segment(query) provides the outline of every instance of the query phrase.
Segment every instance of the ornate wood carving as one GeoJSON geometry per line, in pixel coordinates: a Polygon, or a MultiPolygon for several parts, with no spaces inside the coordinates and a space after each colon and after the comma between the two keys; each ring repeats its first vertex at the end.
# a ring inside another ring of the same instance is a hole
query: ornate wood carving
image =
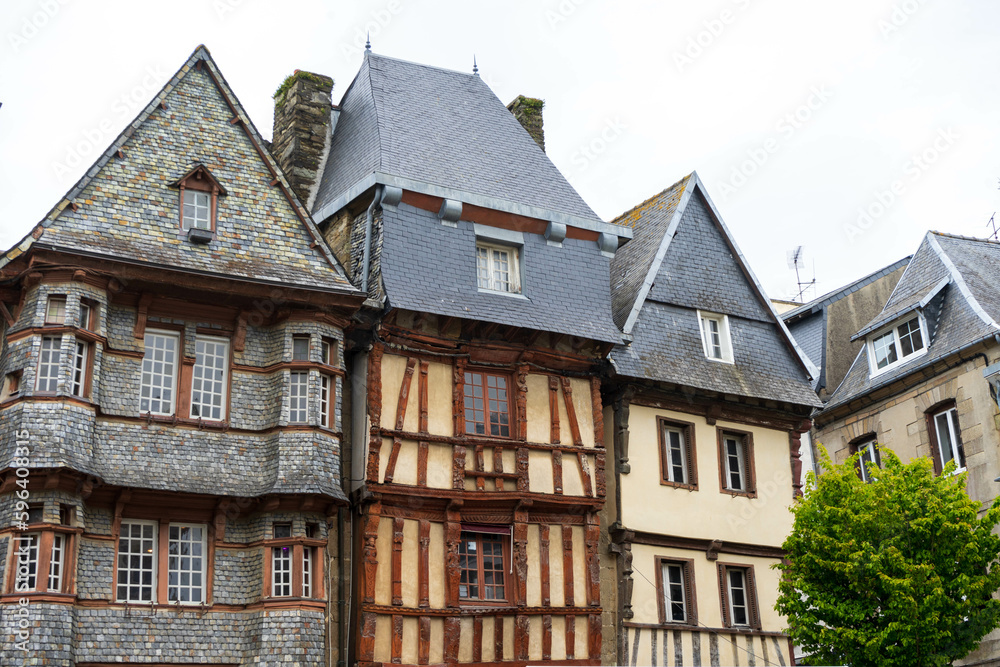
{"type": "Polygon", "coordinates": [[[604,453],[598,450],[595,457],[595,473],[596,495],[597,498],[604,498],[606,495],[606,474],[605,469],[606,461],[606,457],[604,453]]]}
{"type": "Polygon", "coordinates": [[[801,434],[808,431],[813,423],[809,420],[805,420],[789,432],[789,441],[792,479],[793,493],[793,497],[801,497],[803,485],[802,472],[801,449],[801,434]]]}
{"type": "Polygon", "coordinates": [[[547,524],[539,524],[540,542],[540,573],[541,595],[541,603],[543,607],[550,606],[551,602],[550,585],[549,579],[550,575],[550,550],[549,539],[550,529],[547,524]]]}
{"type": "Polygon", "coordinates": [[[517,615],[515,619],[515,630],[514,634],[515,646],[515,660],[524,661],[528,660],[529,638],[530,632],[529,617],[525,615],[517,615]]]}
{"type": "Polygon", "coordinates": [[[393,547],[391,563],[392,587],[392,605],[397,606],[402,605],[402,563],[401,565],[404,536],[403,531],[404,523],[404,519],[397,517],[393,519],[393,547]]]}
{"type": "Polygon", "coordinates": [[[368,484],[379,484],[380,451],[382,442],[381,437],[376,434],[372,434],[369,439],[369,448],[366,472],[367,480],[368,484]]]}
{"type": "Polygon", "coordinates": [[[555,494],[563,494],[563,479],[562,456],[562,451],[556,450],[551,452],[553,480],[553,488],[555,494]]]}
{"type": "Polygon", "coordinates": [[[362,535],[363,547],[362,552],[364,572],[363,589],[363,602],[370,604],[374,603],[376,578],[378,564],[377,555],[377,541],[378,529],[381,518],[380,514],[381,506],[377,501],[368,506],[368,514],[364,523],[364,530],[362,535]]]}
{"type": "Polygon", "coordinates": [[[358,649],[359,651],[359,659],[362,661],[372,661],[374,657],[374,649],[376,629],[377,615],[373,613],[366,612],[362,614],[362,621],[361,636],[358,649]]]}
{"type": "Polygon", "coordinates": [[[427,469],[429,444],[424,441],[418,442],[417,469],[417,485],[421,487],[427,487],[427,469]]]}
{"type": "Polygon", "coordinates": [[[394,474],[395,469],[402,443],[399,438],[394,438],[393,440],[391,449],[384,476],[384,483],[388,484],[393,482],[394,474]]]}
{"type": "Polygon", "coordinates": [[[566,660],[573,660],[575,652],[575,642],[576,616],[565,616],[565,631],[566,635],[565,640],[566,660]]]}
{"type": "Polygon", "coordinates": [[[236,319],[232,341],[233,350],[242,352],[245,348],[246,331],[248,314],[246,310],[241,310],[236,319]]]}
{"type": "Polygon", "coordinates": [[[392,663],[397,664],[401,663],[403,624],[403,616],[399,615],[392,615],[392,625],[391,652],[390,657],[392,663]]]}
{"type": "Polygon", "coordinates": [[[629,419],[630,403],[635,390],[629,386],[619,393],[615,398],[613,402],[614,428],[614,446],[618,464],[618,470],[621,475],[630,473],[629,454],[629,419]]]}
{"type": "Polygon", "coordinates": [[[457,490],[464,490],[465,486],[466,462],[466,447],[458,446],[453,447],[453,488],[457,490]]]}
{"type": "Polygon", "coordinates": [[[464,380],[466,361],[460,358],[455,360],[453,368],[453,436],[465,435],[464,414],[464,380]]]}
{"type": "Polygon", "coordinates": [[[473,663],[480,663],[482,660],[483,628],[483,616],[475,616],[473,622],[472,660],[473,663]]]}
{"type": "Polygon", "coordinates": [[[495,645],[494,654],[494,662],[501,662],[504,658],[504,627],[505,621],[504,617],[498,616],[494,616],[494,641],[495,645]]]}
{"type": "Polygon", "coordinates": [[[572,395],[572,391],[571,382],[569,377],[561,377],[564,403],[566,408],[568,420],[571,432],[573,443],[578,446],[582,446],[583,443],[572,395]]]}
{"type": "MultiPolygon", "coordinates": [[[[493,447],[493,472],[498,473],[503,473],[503,447],[498,445],[493,447]]],[[[504,491],[503,477],[495,477],[495,489],[498,491],[504,491]]]]}
{"type": "Polygon", "coordinates": [[[418,620],[419,626],[418,661],[419,665],[427,665],[429,662],[429,654],[431,631],[430,617],[422,616],[418,620]]]}
{"type": "Polygon", "coordinates": [[[369,354],[368,385],[368,413],[371,424],[372,433],[376,435],[381,425],[382,395],[382,381],[381,366],[384,349],[381,345],[375,343],[369,354]]]}
{"type": "Polygon", "coordinates": [[[584,533],[584,537],[586,556],[587,584],[587,605],[593,607],[600,607],[600,574],[599,557],[600,523],[599,516],[595,513],[587,513],[584,533]]]}
{"type": "Polygon", "coordinates": [[[564,606],[574,606],[574,591],[573,552],[573,531],[572,526],[564,525],[562,529],[563,553],[564,606]]]}
{"type": "Polygon", "coordinates": [[[426,520],[420,520],[419,525],[418,589],[419,601],[419,606],[422,608],[429,608],[429,563],[430,521],[426,520]]]}
{"type": "Polygon", "coordinates": [[[134,337],[139,339],[144,337],[149,307],[153,301],[154,295],[150,293],[143,293],[139,298],[137,310],[137,316],[133,332],[134,337]]]}
{"type": "Polygon", "coordinates": [[[403,427],[408,401],[409,393],[416,364],[418,359],[411,357],[407,359],[407,364],[401,384],[397,403],[395,424],[395,428],[400,431],[403,427]]]}
{"type": "Polygon", "coordinates": [[[449,508],[446,513],[445,529],[446,563],[446,606],[456,608],[460,605],[459,591],[461,570],[460,565],[459,549],[461,536],[461,515],[458,509],[449,508]]]}
{"type": "Polygon", "coordinates": [[[528,517],[526,508],[520,507],[514,511],[513,539],[514,557],[514,571],[516,579],[516,593],[515,604],[524,605],[527,598],[526,594],[527,574],[528,567],[527,560],[527,521],[528,517]]]}
{"type": "Polygon", "coordinates": [[[419,392],[419,407],[420,411],[419,426],[420,433],[428,433],[428,376],[429,364],[425,361],[420,361],[420,372],[418,388],[419,392]]]}
{"type": "Polygon", "coordinates": [[[518,448],[516,453],[517,481],[517,490],[520,492],[529,492],[529,463],[528,448],[518,448]]]}
{"type": "Polygon", "coordinates": [[[516,393],[515,400],[517,415],[517,419],[518,439],[522,441],[527,440],[527,376],[529,368],[526,364],[518,365],[515,377],[516,393]]]}
{"type": "Polygon", "coordinates": [[[458,656],[461,637],[461,627],[459,617],[449,617],[445,618],[444,625],[444,658],[446,662],[454,664],[458,660],[458,656]]]}
{"type": "Polygon", "coordinates": [[[631,547],[635,534],[631,531],[624,529],[620,523],[615,523],[609,529],[609,535],[611,542],[609,546],[609,551],[616,554],[620,557],[618,566],[619,576],[619,603],[622,610],[622,616],[628,620],[634,616],[631,604],[632,589],[633,583],[632,576],[632,558],[631,547]]]}
{"type": "Polygon", "coordinates": [[[555,376],[549,376],[549,401],[550,423],[550,442],[557,445],[561,440],[558,401],[559,378],[555,376]]]}
{"type": "Polygon", "coordinates": [[[601,619],[601,614],[590,614],[588,617],[588,640],[589,658],[593,660],[599,659],[601,655],[602,634],[601,619]]]}
{"type": "MultiPolygon", "coordinates": [[[[480,444],[476,446],[475,453],[475,460],[474,464],[477,472],[485,472],[485,462],[484,445],[480,444]]],[[[485,491],[485,478],[480,474],[476,479],[476,487],[478,491],[485,491]]]]}
{"type": "Polygon", "coordinates": [[[551,615],[542,615],[542,660],[551,660],[552,628],[552,619],[551,615]]]}
{"type": "Polygon", "coordinates": [[[593,491],[587,453],[582,452],[577,452],[577,459],[579,464],[581,481],[582,483],[584,495],[589,496],[587,497],[593,496],[593,491]]]}
{"type": "Polygon", "coordinates": [[[604,438],[603,405],[600,389],[600,379],[596,376],[590,378],[591,386],[592,409],[594,428],[594,439],[595,447],[602,449],[605,447],[604,438]]]}

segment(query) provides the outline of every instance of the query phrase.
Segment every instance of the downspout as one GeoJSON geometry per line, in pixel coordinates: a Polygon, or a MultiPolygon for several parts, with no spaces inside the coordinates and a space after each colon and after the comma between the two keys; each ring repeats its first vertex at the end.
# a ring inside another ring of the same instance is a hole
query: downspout
{"type": "Polygon", "coordinates": [[[363,268],[361,288],[367,299],[368,293],[368,286],[370,267],[371,243],[372,237],[374,208],[380,203],[383,188],[382,184],[375,185],[375,194],[373,199],[366,212],[366,222],[365,237],[363,257],[363,268]]]}

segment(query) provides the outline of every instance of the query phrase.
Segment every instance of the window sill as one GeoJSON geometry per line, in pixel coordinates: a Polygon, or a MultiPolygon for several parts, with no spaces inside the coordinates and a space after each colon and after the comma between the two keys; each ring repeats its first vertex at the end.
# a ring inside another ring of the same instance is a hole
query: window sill
{"type": "Polygon", "coordinates": [[[927,348],[925,347],[920,351],[912,354],[898,361],[888,365],[883,368],[870,371],[869,379],[873,379],[881,375],[885,374],[903,367],[915,360],[927,355],[927,348]]]}
{"type": "Polygon", "coordinates": [[[734,497],[756,498],[757,496],[756,490],[746,491],[740,491],[728,489],[721,489],[721,492],[724,494],[730,495],[734,497]]]}
{"type": "Polygon", "coordinates": [[[735,365],[734,360],[730,359],[710,357],[706,355],[705,357],[708,361],[716,363],[720,363],[730,365],[735,365]]]}
{"type": "Polygon", "coordinates": [[[661,479],[660,484],[662,486],[674,488],[691,491],[698,491],[698,484],[682,484],[661,479]]]}
{"type": "Polygon", "coordinates": [[[527,301],[531,301],[520,292],[511,292],[481,288],[477,288],[479,293],[495,295],[518,299],[527,301]]]}

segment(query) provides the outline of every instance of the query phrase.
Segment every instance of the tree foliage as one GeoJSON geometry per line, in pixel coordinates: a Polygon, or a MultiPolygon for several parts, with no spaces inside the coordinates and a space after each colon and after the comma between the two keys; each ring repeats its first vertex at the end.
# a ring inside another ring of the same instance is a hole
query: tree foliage
{"type": "Polygon", "coordinates": [[[980,517],[981,504],[967,497],[965,473],[955,475],[952,462],[939,477],[934,475],[932,461],[924,456],[904,465],[890,450],[880,449],[883,468],[870,464],[873,483],[862,482],[857,473],[858,455],[837,466],[823,449],[820,457],[825,471],[818,479],[809,475],[805,496],[793,506],[794,529],[783,545],[788,558],[775,567],[783,572],[776,609],[788,619],[790,637],[810,655],[810,664],[909,667],[947,665],[974,650],[982,637],[1000,625],[1000,601],[992,596],[1000,587],[1000,538],[992,532],[1000,519],[1000,499],[980,517]]]}

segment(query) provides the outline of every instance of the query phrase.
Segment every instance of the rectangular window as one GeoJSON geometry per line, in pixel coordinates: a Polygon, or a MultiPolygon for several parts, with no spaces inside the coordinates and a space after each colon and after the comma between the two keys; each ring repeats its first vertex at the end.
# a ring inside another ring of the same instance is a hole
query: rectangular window
{"type": "Polygon", "coordinates": [[[20,534],[12,543],[16,550],[16,557],[14,563],[16,569],[15,586],[15,592],[35,591],[37,587],[37,574],[40,537],[38,533],[20,534]]]}
{"type": "Polygon", "coordinates": [[[211,197],[210,193],[186,189],[184,190],[183,205],[182,229],[186,231],[192,228],[203,229],[211,229],[210,215],[211,197]]]}
{"type": "Polygon", "coordinates": [[[733,362],[733,356],[728,317],[725,315],[709,313],[698,311],[699,323],[704,353],[707,359],[731,363],[733,362]]]}
{"type": "Polygon", "coordinates": [[[205,552],[205,527],[201,525],[171,524],[168,530],[168,598],[169,602],[200,603],[204,601],[205,552]]]}
{"type": "Polygon", "coordinates": [[[759,628],[759,614],[757,608],[753,568],[748,566],[725,564],[718,564],[720,587],[724,626],[729,627],[748,627],[759,628]]]}
{"type": "Polygon", "coordinates": [[[506,600],[504,556],[504,546],[508,537],[498,534],[485,534],[462,532],[459,547],[460,582],[459,587],[459,597],[464,600],[474,600],[492,602],[506,600]]]}
{"type": "Polygon", "coordinates": [[[956,409],[952,407],[936,413],[932,417],[933,434],[937,442],[937,447],[941,470],[950,461],[954,460],[958,471],[966,467],[964,448],[956,409]]]}
{"type": "Polygon", "coordinates": [[[332,397],[334,379],[330,376],[326,375],[320,375],[320,412],[321,426],[325,428],[333,428],[332,397]]]}
{"type": "Polygon", "coordinates": [[[96,319],[97,307],[95,303],[81,298],[79,309],[79,318],[78,327],[91,331],[97,331],[97,326],[96,319]]]}
{"type": "Polygon", "coordinates": [[[156,547],[156,537],[157,525],[151,522],[123,521],[120,527],[118,550],[117,589],[116,599],[120,602],[152,602],[154,598],[155,577],[157,552],[156,547]]]}
{"type": "Polygon", "coordinates": [[[296,423],[300,424],[307,423],[308,419],[308,372],[302,371],[291,371],[290,376],[289,401],[289,423],[296,423]]]}
{"type": "Polygon", "coordinates": [[[179,344],[179,336],[175,333],[147,331],[145,335],[145,349],[142,367],[140,395],[140,412],[161,415],[170,415],[174,413],[177,360],[179,344]]]}
{"type": "Polygon", "coordinates": [[[670,421],[663,418],[658,418],[660,444],[661,484],[693,489],[697,488],[696,456],[694,442],[694,429],[692,424],[670,421]]]}
{"type": "Polygon", "coordinates": [[[292,361],[309,361],[309,355],[310,337],[307,335],[295,335],[292,340],[292,361]]]}
{"type": "Polygon", "coordinates": [[[49,296],[47,302],[45,324],[66,324],[66,303],[67,301],[65,296],[49,296]]]}
{"type": "Polygon", "coordinates": [[[331,366],[336,365],[336,346],[335,342],[328,339],[323,339],[321,345],[321,361],[323,364],[331,366]]]}
{"type": "Polygon", "coordinates": [[[664,558],[658,558],[659,569],[657,584],[661,594],[660,614],[662,623],[696,624],[696,608],[693,584],[693,560],[672,560],[664,558]]]}
{"type": "Polygon", "coordinates": [[[312,596],[312,585],[313,569],[312,565],[313,559],[313,548],[305,547],[303,551],[302,578],[302,597],[308,598],[312,596]]]}
{"type": "Polygon", "coordinates": [[[229,362],[229,342],[224,339],[199,336],[196,341],[196,358],[192,378],[191,407],[191,417],[219,421],[224,420],[227,391],[227,374],[229,362]]]}
{"type": "Polygon", "coordinates": [[[858,464],[859,468],[858,472],[861,479],[866,483],[873,481],[872,474],[869,470],[869,466],[874,463],[875,467],[881,467],[880,455],[876,444],[876,440],[872,439],[852,446],[854,452],[860,453],[858,464]]]}
{"type": "Polygon", "coordinates": [[[272,534],[274,539],[290,538],[292,534],[292,523],[274,523],[272,527],[272,534]]]}
{"type": "Polygon", "coordinates": [[[43,392],[56,393],[58,386],[58,379],[61,367],[61,352],[62,336],[46,336],[41,338],[41,346],[36,379],[36,391],[43,392]]]}
{"type": "Polygon", "coordinates": [[[53,539],[50,560],[50,565],[48,585],[49,592],[62,592],[65,551],[65,536],[61,534],[57,533],[53,535],[53,539]]]}
{"type": "Polygon", "coordinates": [[[752,435],[748,433],[719,430],[719,452],[721,483],[722,489],[731,493],[755,495],[755,482],[752,435]]]}
{"type": "Polygon", "coordinates": [[[870,338],[870,356],[874,365],[873,372],[879,371],[901,362],[914,355],[925,350],[924,336],[921,325],[921,317],[917,315],[900,324],[870,338]]]}
{"type": "Polygon", "coordinates": [[[521,293],[519,279],[518,256],[517,248],[506,246],[499,246],[477,243],[477,265],[478,287],[482,289],[501,292],[516,293],[521,293]]]}
{"type": "Polygon", "coordinates": [[[279,547],[272,547],[272,596],[277,597],[287,597],[292,595],[292,564],[293,546],[281,546],[279,547]]]}
{"type": "Polygon", "coordinates": [[[90,347],[88,343],[77,340],[75,343],[73,361],[73,369],[71,379],[71,393],[75,396],[84,397],[87,389],[87,376],[88,362],[90,347]]]}
{"type": "Polygon", "coordinates": [[[508,438],[510,434],[508,376],[478,372],[466,371],[464,378],[464,409],[466,433],[508,438]]]}

